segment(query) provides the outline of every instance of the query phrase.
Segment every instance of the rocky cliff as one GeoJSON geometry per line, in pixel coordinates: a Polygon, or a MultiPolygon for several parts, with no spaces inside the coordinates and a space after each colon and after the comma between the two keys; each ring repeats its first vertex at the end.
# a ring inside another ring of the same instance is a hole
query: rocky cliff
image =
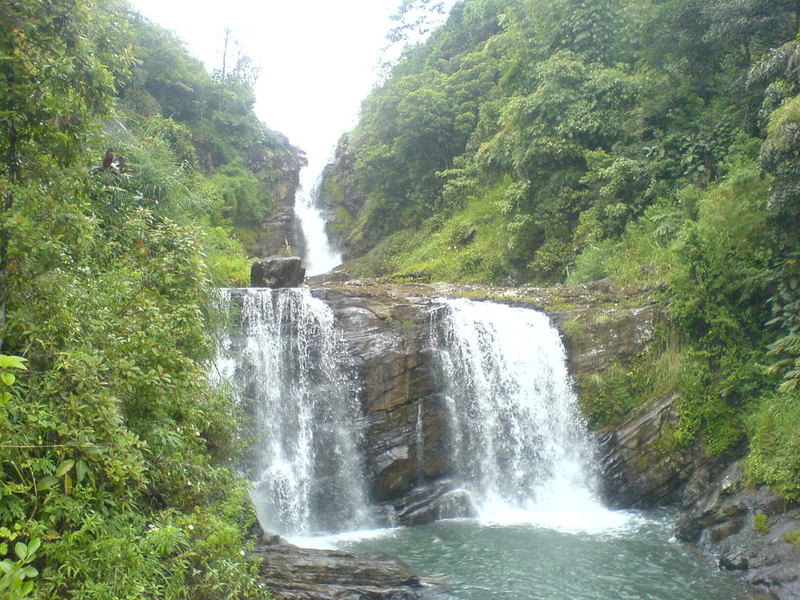
{"type": "Polygon", "coordinates": [[[295,197],[299,187],[299,174],[301,169],[307,165],[307,161],[301,150],[290,146],[286,143],[289,150],[278,152],[266,157],[270,164],[270,175],[269,188],[272,201],[269,213],[260,226],[256,242],[255,254],[260,257],[264,257],[302,251],[305,242],[294,212],[295,197]]]}
{"type": "MultiPolygon", "coordinates": [[[[361,402],[366,427],[363,452],[371,501],[385,506],[389,521],[411,526],[444,517],[470,515],[469,499],[456,489],[448,449],[448,423],[430,339],[431,317],[437,298],[459,296],[532,307],[545,311],[563,332],[573,375],[578,379],[601,373],[614,364],[627,364],[643,355],[651,343],[662,312],[651,290],[619,289],[602,282],[578,287],[528,288],[502,288],[366,281],[334,281],[347,276],[338,274],[311,279],[312,293],[330,305],[353,360],[355,372],[361,384],[361,402]]],[[[721,568],[737,571],[746,581],[780,599],[800,598],[800,548],[789,541],[800,526],[800,508],[788,506],[768,490],[746,488],[739,459],[744,449],[727,456],[710,458],[699,444],[679,448],[672,441],[680,395],[673,393],[644,407],[620,426],[598,431],[603,492],[609,505],[619,507],[677,506],[682,513],[675,533],[680,540],[695,543],[718,560],[721,568]]]]}
{"type": "Polygon", "coordinates": [[[697,544],[702,550],[716,559],[721,569],[735,571],[747,582],[775,598],[786,600],[800,598],[800,548],[795,537],[800,530],[800,507],[789,505],[765,487],[749,488],[743,476],[742,448],[726,456],[709,457],[699,443],[686,447],[675,447],[665,442],[677,424],[677,394],[656,402],[618,428],[603,432],[601,460],[605,496],[612,506],[646,508],[666,505],[679,507],[681,514],[675,527],[678,540],[697,544]]]}
{"type": "Polygon", "coordinates": [[[355,224],[366,203],[367,197],[356,185],[354,175],[355,156],[347,149],[347,138],[343,137],[336,148],[334,160],[323,168],[317,199],[317,204],[325,216],[327,232],[332,244],[343,252],[343,259],[347,260],[363,255],[369,248],[368,240],[356,230],[355,224]]]}
{"type": "Polygon", "coordinates": [[[430,342],[431,315],[437,298],[459,296],[528,306],[548,312],[558,327],[567,322],[581,323],[582,335],[569,343],[570,367],[578,378],[602,370],[613,362],[640,355],[652,339],[658,310],[649,290],[619,290],[607,285],[541,288],[490,288],[479,286],[354,281],[341,283],[316,280],[313,293],[331,307],[354,360],[362,391],[361,401],[366,420],[364,456],[370,496],[375,503],[385,503],[392,520],[405,524],[417,524],[448,516],[467,516],[472,511],[468,499],[455,489],[450,478],[455,471],[448,450],[448,420],[430,342]]]}

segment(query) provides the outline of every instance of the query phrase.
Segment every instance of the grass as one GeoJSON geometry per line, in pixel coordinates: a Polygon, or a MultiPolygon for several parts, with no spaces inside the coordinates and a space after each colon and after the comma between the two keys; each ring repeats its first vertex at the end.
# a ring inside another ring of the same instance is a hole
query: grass
{"type": "Polygon", "coordinates": [[[756,531],[761,534],[765,535],[769,533],[768,519],[767,514],[759,513],[755,515],[753,521],[753,526],[756,531]]]}
{"type": "Polygon", "coordinates": [[[783,537],[785,541],[786,541],[795,545],[800,546],[800,529],[789,532],[785,533],[783,537]]]}
{"type": "MultiPolygon", "coordinates": [[[[657,334],[656,341],[644,355],[627,363],[616,362],[601,373],[593,373],[578,380],[578,390],[583,411],[593,426],[600,427],[618,425],[635,415],[643,407],[655,401],[669,397],[680,389],[686,362],[685,348],[671,331],[660,330],[657,334]]],[[[672,444],[664,440],[665,447],[672,444]]]]}
{"type": "Polygon", "coordinates": [[[583,339],[586,334],[586,329],[583,324],[575,320],[567,320],[563,322],[562,327],[564,334],[567,340],[572,343],[576,343],[583,339]]]}
{"type": "Polygon", "coordinates": [[[413,275],[417,278],[430,281],[457,281],[463,283],[502,283],[509,275],[507,266],[508,234],[504,220],[497,208],[497,203],[505,187],[499,184],[481,196],[474,198],[462,209],[443,221],[430,220],[414,230],[402,230],[386,238],[368,253],[348,265],[349,271],[358,276],[396,276],[413,275]]]}

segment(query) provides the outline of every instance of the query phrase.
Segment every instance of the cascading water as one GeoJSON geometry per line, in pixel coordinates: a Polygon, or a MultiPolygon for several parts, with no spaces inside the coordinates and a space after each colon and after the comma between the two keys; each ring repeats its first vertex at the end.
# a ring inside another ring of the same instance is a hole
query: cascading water
{"type": "Polygon", "coordinates": [[[322,213],[315,204],[317,189],[313,175],[307,178],[304,173],[303,183],[300,190],[296,196],[294,211],[299,221],[305,243],[303,258],[307,275],[311,276],[326,273],[342,263],[342,255],[332,247],[325,228],[326,223],[322,213]]]}
{"type": "MultiPolygon", "coordinates": [[[[738,586],[669,541],[669,519],[633,518],[631,514],[606,511],[594,498],[589,460],[592,450],[577,410],[559,337],[544,315],[528,310],[462,300],[441,300],[433,313],[431,339],[440,363],[449,410],[453,458],[460,478],[481,512],[479,520],[447,520],[417,527],[309,538],[307,534],[344,532],[370,527],[358,450],[360,435],[358,397],[329,308],[306,290],[247,289],[222,291],[234,324],[217,361],[217,380],[231,382],[244,406],[253,411],[257,453],[253,456],[253,498],[262,526],[304,544],[334,545],[354,550],[398,554],[422,573],[449,582],[447,588],[425,594],[433,600],[484,600],[578,598],[589,600],[639,599],[684,600],[687,590],[709,600],[750,600],[738,586]]],[[[419,450],[430,441],[424,438],[423,411],[418,409],[414,436],[419,450]]]]}
{"type": "Polygon", "coordinates": [[[459,477],[470,494],[482,517],[491,520],[540,522],[549,526],[586,529],[603,528],[625,520],[625,516],[605,510],[594,497],[590,465],[592,448],[579,412],[566,365],[565,352],[558,333],[543,313],[491,303],[457,299],[440,301],[441,306],[433,312],[432,343],[439,358],[449,415],[453,462],[459,477]]]}
{"type": "Polygon", "coordinates": [[[333,312],[306,289],[246,289],[226,292],[231,313],[240,312],[233,334],[227,339],[217,363],[221,379],[230,381],[242,401],[252,408],[255,419],[255,452],[251,468],[254,480],[252,496],[260,522],[265,530],[293,536],[358,529],[369,523],[358,446],[360,430],[357,388],[347,375],[348,369],[333,322],[333,312]]]}

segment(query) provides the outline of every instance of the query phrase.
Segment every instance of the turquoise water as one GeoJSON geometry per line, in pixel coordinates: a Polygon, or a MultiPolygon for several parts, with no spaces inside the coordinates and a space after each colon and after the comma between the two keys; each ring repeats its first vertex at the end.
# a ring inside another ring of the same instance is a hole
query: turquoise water
{"type": "Polygon", "coordinates": [[[336,544],[341,548],[364,552],[381,552],[400,557],[427,580],[436,582],[441,587],[429,590],[424,597],[439,600],[695,600],[749,600],[754,597],[731,575],[718,571],[715,565],[689,546],[670,541],[670,522],[665,516],[636,517],[624,527],[603,533],[587,533],[560,531],[532,525],[489,526],[476,520],[450,520],[419,527],[395,529],[372,538],[336,544]]]}

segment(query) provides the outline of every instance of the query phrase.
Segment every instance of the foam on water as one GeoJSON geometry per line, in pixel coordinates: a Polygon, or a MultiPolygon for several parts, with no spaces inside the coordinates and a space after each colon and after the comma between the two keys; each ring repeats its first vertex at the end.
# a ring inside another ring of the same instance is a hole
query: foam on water
{"type": "Polygon", "coordinates": [[[399,529],[386,527],[384,528],[355,530],[329,534],[298,536],[290,536],[287,540],[291,543],[304,548],[323,549],[335,549],[355,543],[392,537],[396,535],[399,529]]]}

